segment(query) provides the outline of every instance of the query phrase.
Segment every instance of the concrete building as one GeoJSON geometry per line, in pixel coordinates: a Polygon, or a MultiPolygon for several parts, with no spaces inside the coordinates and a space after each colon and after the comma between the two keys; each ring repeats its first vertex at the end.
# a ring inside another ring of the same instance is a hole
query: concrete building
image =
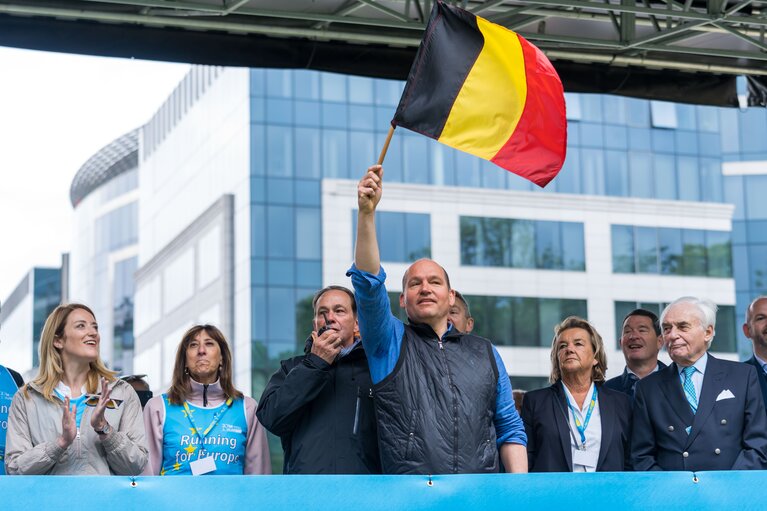
{"type": "Polygon", "coordinates": [[[62,268],[46,268],[36,267],[29,271],[5,300],[0,305],[0,364],[12,368],[22,374],[25,380],[36,375],[36,369],[39,365],[39,340],[46,318],[62,300],[62,268]]]}

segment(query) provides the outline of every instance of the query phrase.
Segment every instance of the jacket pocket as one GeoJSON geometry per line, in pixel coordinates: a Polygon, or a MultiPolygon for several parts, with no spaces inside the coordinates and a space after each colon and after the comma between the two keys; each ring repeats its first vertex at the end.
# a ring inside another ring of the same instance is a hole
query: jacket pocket
{"type": "Polygon", "coordinates": [[[405,459],[410,459],[413,449],[415,441],[415,430],[416,414],[416,410],[412,410],[409,422],[408,430],[408,434],[405,455],[405,459]]]}

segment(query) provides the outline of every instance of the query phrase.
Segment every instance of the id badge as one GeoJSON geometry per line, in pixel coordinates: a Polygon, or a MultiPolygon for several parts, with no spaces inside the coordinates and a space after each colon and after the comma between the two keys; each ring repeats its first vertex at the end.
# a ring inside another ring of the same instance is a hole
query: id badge
{"type": "Polygon", "coordinates": [[[573,464],[577,465],[581,465],[590,468],[596,468],[598,460],[598,452],[594,451],[576,449],[573,454],[573,464]]]}
{"type": "Polygon", "coordinates": [[[213,457],[205,457],[194,461],[190,463],[190,468],[192,472],[192,475],[201,475],[212,472],[216,470],[216,465],[213,457]]]}

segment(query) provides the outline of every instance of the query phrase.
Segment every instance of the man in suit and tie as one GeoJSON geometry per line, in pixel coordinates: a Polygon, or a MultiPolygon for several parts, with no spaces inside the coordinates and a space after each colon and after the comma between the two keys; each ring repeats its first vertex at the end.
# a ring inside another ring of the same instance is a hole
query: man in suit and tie
{"type": "Polygon", "coordinates": [[[637,381],[667,366],[662,362],[658,361],[658,354],[662,345],[661,333],[659,320],[656,314],[650,311],[640,308],[632,311],[624,318],[620,343],[626,364],[625,368],[622,374],[605,382],[606,387],[623,392],[633,398],[637,381]]]}
{"type": "Polygon", "coordinates": [[[767,295],[762,295],[753,300],[747,309],[746,314],[746,320],[743,326],[743,332],[752,342],[754,355],[745,363],[753,365],[756,369],[766,408],[767,406],[767,295]]]}
{"type": "Polygon", "coordinates": [[[641,380],[636,387],[631,445],[631,459],[634,470],[681,470],[685,471],[767,469],[767,417],[755,369],[750,365],[717,359],[706,353],[715,334],[716,306],[708,300],[685,296],[669,304],[661,315],[662,335],[673,364],[641,380]]]}

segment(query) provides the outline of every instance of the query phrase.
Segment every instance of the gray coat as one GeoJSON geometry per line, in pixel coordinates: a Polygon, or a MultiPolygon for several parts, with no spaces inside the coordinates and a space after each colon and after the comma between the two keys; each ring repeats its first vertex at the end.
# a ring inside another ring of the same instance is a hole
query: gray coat
{"type": "Polygon", "coordinates": [[[81,420],[80,434],[68,448],[62,450],[55,441],[62,434],[62,404],[47,401],[35,385],[28,383],[28,398],[22,388],[15,395],[10,408],[6,448],[6,470],[8,474],[45,475],[139,475],[148,460],[142,411],[138,397],[130,385],[120,380],[110,383],[112,399],[123,401],[116,409],[105,409],[105,418],[114,430],[101,441],[89,423],[94,407],[87,406],[81,420]]]}

